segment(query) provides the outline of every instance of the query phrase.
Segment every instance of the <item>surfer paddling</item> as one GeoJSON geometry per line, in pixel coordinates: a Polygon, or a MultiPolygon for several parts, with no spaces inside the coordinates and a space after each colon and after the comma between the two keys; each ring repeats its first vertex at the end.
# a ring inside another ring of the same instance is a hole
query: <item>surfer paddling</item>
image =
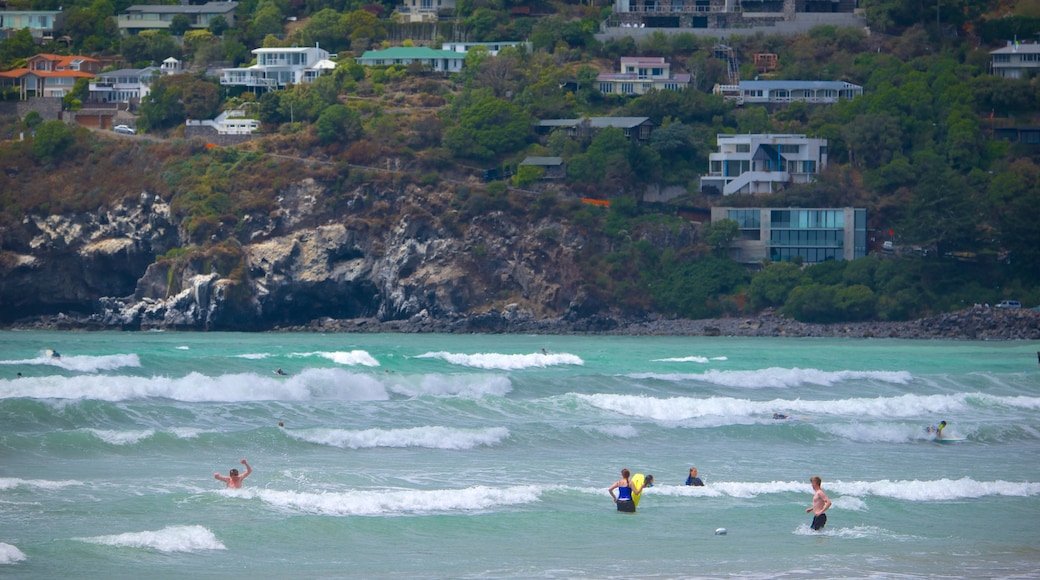
{"type": "Polygon", "coordinates": [[[244,457],[239,462],[246,467],[246,472],[240,475],[238,469],[231,468],[227,477],[217,472],[214,473],[214,478],[226,483],[227,488],[232,489],[240,489],[242,486],[242,481],[251,474],[252,470],[244,457]]]}

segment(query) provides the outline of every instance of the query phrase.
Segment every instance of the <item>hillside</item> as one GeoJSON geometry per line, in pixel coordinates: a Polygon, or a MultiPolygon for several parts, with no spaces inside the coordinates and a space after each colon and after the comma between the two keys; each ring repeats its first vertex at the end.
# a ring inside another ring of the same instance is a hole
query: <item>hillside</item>
{"type": "MultiPolygon", "coordinates": [[[[35,130],[28,141],[5,141],[0,153],[0,321],[7,323],[64,313],[95,326],[248,329],[301,325],[325,318],[388,321],[454,320],[492,311],[539,319],[578,320],[742,316],[772,307],[802,321],[906,320],[1007,298],[1040,304],[1040,227],[1028,217],[1040,199],[1037,147],[1000,140],[997,129],[1037,124],[1040,90],[1036,78],[1004,79],[988,74],[988,49],[978,35],[1000,34],[981,12],[954,34],[937,37],[922,23],[891,21],[885,34],[821,27],[799,37],[733,37],[727,40],[740,57],[742,77],[753,76],[753,54],[778,54],[774,79],[844,79],[864,86],[864,96],[834,105],[739,106],[709,92],[726,74],[713,49],[715,40],[679,35],[597,42],[582,7],[557,6],[555,16],[509,20],[501,35],[525,22],[535,51],[475,57],[455,76],[406,66],[360,67],[350,57],[362,43],[403,30],[345,10],[338,22],[348,32],[365,23],[376,26],[369,37],[353,36],[334,73],[316,81],[258,94],[233,90],[207,102],[214,79],[192,74],[163,78],[139,113],[143,136],[121,138],[34,119],[7,119],[3,135],[35,130]],[[712,206],[866,207],[870,229],[911,251],[801,268],[779,262],[750,271],[726,258],[714,232],[679,216],[712,206]],[[695,187],[719,133],[800,133],[828,139],[831,162],[815,181],[767,195],[724,197],[702,194],[695,187]],[[686,91],[655,91],[636,98],[602,94],[592,81],[597,71],[614,70],[618,56],[662,56],[695,79],[686,91]],[[186,111],[245,106],[263,120],[264,137],[230,149],[181,139],[186,111]],[[653,141],[635,145],[611,130],[586,138],[538,135],[529,129],[534,119],[584,116],[648,116],[658,127],[653,141]],[[545,182],[532,172],[489,184],[479,178],[487,167],[515,166],[526,156],[558,155],[567,162],[567,179],[545,182]],[[665,204],[643,203],[649,186],[687,192],[665,204]],[[612,201],[610,209],[581,203],[583,196],[612,201]]],[[[330,13],[297,19],[293,32],[304,35],[330,13]]]]}

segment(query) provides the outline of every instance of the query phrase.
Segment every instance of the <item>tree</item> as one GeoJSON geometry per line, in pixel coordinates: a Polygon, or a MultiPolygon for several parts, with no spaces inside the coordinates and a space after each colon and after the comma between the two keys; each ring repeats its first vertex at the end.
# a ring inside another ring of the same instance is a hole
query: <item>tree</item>
{"type": "Polygon", "coordinates": [[[469,100],[459,99],[464,103],[460,109],[450,112],[454,122],[444,135],[443,143],[455,156],[482,161],[489,161],[500,155],[520,150],[526,142],[531,129],[530,118],[515,105],[497,98],[488,91],[477,91],[469,100]]]}
{"type": "Polygon", "coordinates": [[[45,122],[37,128],[33,141],[33,154],[40,162],[49,163],[55,161],[75,142],[75,136],[73,132],[63,121],[54,120],[45,122]]]}
{"type": "Polygon", "coordinates": [[[226,18],[222,15],[218,15],[211,19],[208,29],[214,36],[222,36],[230,27],[226,18]]]}
{"type": "Polygon", "coordinates": [[[186,32],[192,28],[191,22],[187,16],[183,14],[175,14],[171,20],[168,29],[173,36],[182,37],[186,32]]]}
{"type": "Polygon", "coordinates": [[[739,223],[731,219],[721,219],[710,223],[702,227],[701,235],[708,245],[716,255],[725,256],[729,248],[732,241],[740,235],[739,223]]]}
{"type": "Polygon", "coordinates": [[[748,295],[749,303],[752,308],[757,309],[780,306],[786,302],[791,291],[803,281],[804,275],[801,269],[796,265],[790,262],[773,262],[766,265],[764,269],[752,279],[748,295]]]}
{"type": "Polygon", "coordinates": [[[184,122],[185,118],[185,108],[181,100],[182,92],[180,84],[184,80],[176,78],[185,75],[176,75],[172,76],[164,75],[154,82],[147,97],[142,99],[140,110],[141,114],[138,120],[138,125],[145,130],[158,129],[167,129],[184,122]]]}
{"type": "Polygon", "coordinates": [[[26,58],[37,53],[38,49],[28,28],[23,28],[0,42],[0,62],[9,63],[22,58],[26,58]]]}
{"type": "Polygon", "coordinates": [[[184,113],[188,119],[210,119],[217,113],[220,97],[220,90],[216,84],[202,80],[195,79],[185,85],[181,90],[184,113]]]}
{"type": "Polygon", "coordinates": [[[319,116],[316,122],[316,129],[319,140],[323,143],[339,142],[348,143],[358,140],[362,136],[363,131],[359,114],[348,106],[338,104],[327,107],[319,116]]]}

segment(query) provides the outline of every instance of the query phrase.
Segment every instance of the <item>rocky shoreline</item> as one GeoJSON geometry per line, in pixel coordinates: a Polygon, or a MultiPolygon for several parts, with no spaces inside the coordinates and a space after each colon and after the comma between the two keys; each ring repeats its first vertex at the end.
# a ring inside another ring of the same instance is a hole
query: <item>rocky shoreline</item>
{"type": "Polygon", "coordinates": [[[693,320],[655,318],[638,320],[599,315],[573,320],[561,318],[537,319],[520,309],[513,308],[450,320],[439,320],[418,316],[408,320],[380,321],[371,318],[342,320],[328,319],[316,320],[307,325],[278,328],[276,331],[368,333],[398,332],[407,333],[572,334],[769,337],[829,337],[970,340],[1040,340],[1040,310],[1023,309],[1005,310],[978,306],[965,310],[907,322],[888,322],[878,321],[825,324],[802,323],[770,311],[751,317],[693,320]]]}
{"type": "MultiPolygon", "coordinates": [[[[653,318],[633,319],[620,316],[595,314],[587,317],[557,318],[537,318],[530,312],[514,306],[504,308],[467,316],[455,316],[447,319],[430,317],[423,312],[406,320],[381,321],[375,318],[335,319],[329,318],[318,319],[304,325],[280,326],[266,330],[273,332],[497,334],[591,335],[780,337],[799,338],[819,337],[972,340],[1002,341],[1007,340],[1040,340],[1040,310],[1026,309],[1005,310],[980,306],[917,320],[901,322],[872,321],[825,324],[802,323],[768,310],[756,316],[697,320],[653,318]]],[[[124,326],[108,324],[97,316],[72,316],[60,314],[7,325],[8,330],[76,330],[80,331],[129,330],[124,326]]],[[[193,330],[173,327],[168,330],[193,330]]]]}

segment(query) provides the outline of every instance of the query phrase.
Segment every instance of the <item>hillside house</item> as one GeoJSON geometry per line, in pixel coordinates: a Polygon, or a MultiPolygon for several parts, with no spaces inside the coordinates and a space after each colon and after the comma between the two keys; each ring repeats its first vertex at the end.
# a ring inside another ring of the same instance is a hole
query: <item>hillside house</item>
{"type": "Polygon", "coordinates": [[[861,208],[748,208],[712,207],[711,212],[711,222],[728,219],[738,222],[740,236],[732,241],[729,249],[731,257],[738,262],[756,264],[766,261],[788,261],[798,258],[809,264],[833,260],[852,260],[867,256],[867,227],[866,210],[861,208]]]}
{"type": "Polygon", "coordinates": [[[759,134],[725,135],[719,134],[717,138],[718,151],[709,155],[709,174],[701,178],[701,192],[726,195],[771,193],[780,190],[790,184],[809,183],[827,166],[827,140],[807,138],[804,134],[759,134]]]}
{"type": "Polygon", "coordinates": [[[641,95],[651,90],[682,90],[689,86],[692,75],[685,73],[673,74],[670,69],[670,64],[662,57],[620,57],[620,73],[600,73],[597,77],[597,87],[603,94],[636,95],[641,95]]]}
{"type": "Polygon", "coordinates": [[[272,90],[281,89],[290,84],[309,83],[320,76],[335,69],[336,64],[329,57],[329,52],[318,47],[289,47],[285,48],[259,48],[252,51],[256,58],[256,64],[248,67],[223,69],[220,84],[226,86],[240,86],[272,90]]]}
{"type": "Polygon", "coordinates": [[[1031,77],[1040,73],[1040,43],[1035,41],[1030,43],[1021,43],[1017,41],[1010,41],[1004,47],[991,51],[991,70],[993,74],[1004,78],[1018,79],[1031,77]]]}
{"type": "Polygon", "coordinates": [[[235,27],[235,11],[239,2],[227,1],[225,2],[209,2],[199,5],[188,4],[187,2],[172,5],[166,4],[150,4],[129,6],[124,13],[117,16],[117,27],[124,34],[136,34],[144,30],[168,30],[175,17],[181,15],[187,17],[192,29],[207,29],[216,17],[223,17],[229,27],[235,27]]]}
{"type": "Polygon", "coordinates": [[[540,120],[535,123],[535,130],[540,134],[548,134],[557,130],[564,130],[569,137],[584,138],[590,138],[598,131],[608,127],[615,127],[621,129],[629,140],[644,142],[648,141],[655,125],[648,117],[584,117],[586,118],[540,120]]]}
{"type": "Polygon", "coordinates": [[[369,50],[357,59],[357,63],[366,66],[410,65],[414,63],[419,63],[424,67],[436,72],[456,73],[462,70],[465,60],[465,53],[448,50],[439,50],[426,47],[392,47],[384,50],[369,50]]]}
{"type": "Polygon", "coordinates": [[[101,67],[100,62],[92,58],[81,56],[65,56],[50,54],[38,54],[27,59],[27,67],[0,72],[0,86],[17,87],[20,101],[33,97],[63,97],[71,92],[79,79],[92,79],[101,67]]]}

